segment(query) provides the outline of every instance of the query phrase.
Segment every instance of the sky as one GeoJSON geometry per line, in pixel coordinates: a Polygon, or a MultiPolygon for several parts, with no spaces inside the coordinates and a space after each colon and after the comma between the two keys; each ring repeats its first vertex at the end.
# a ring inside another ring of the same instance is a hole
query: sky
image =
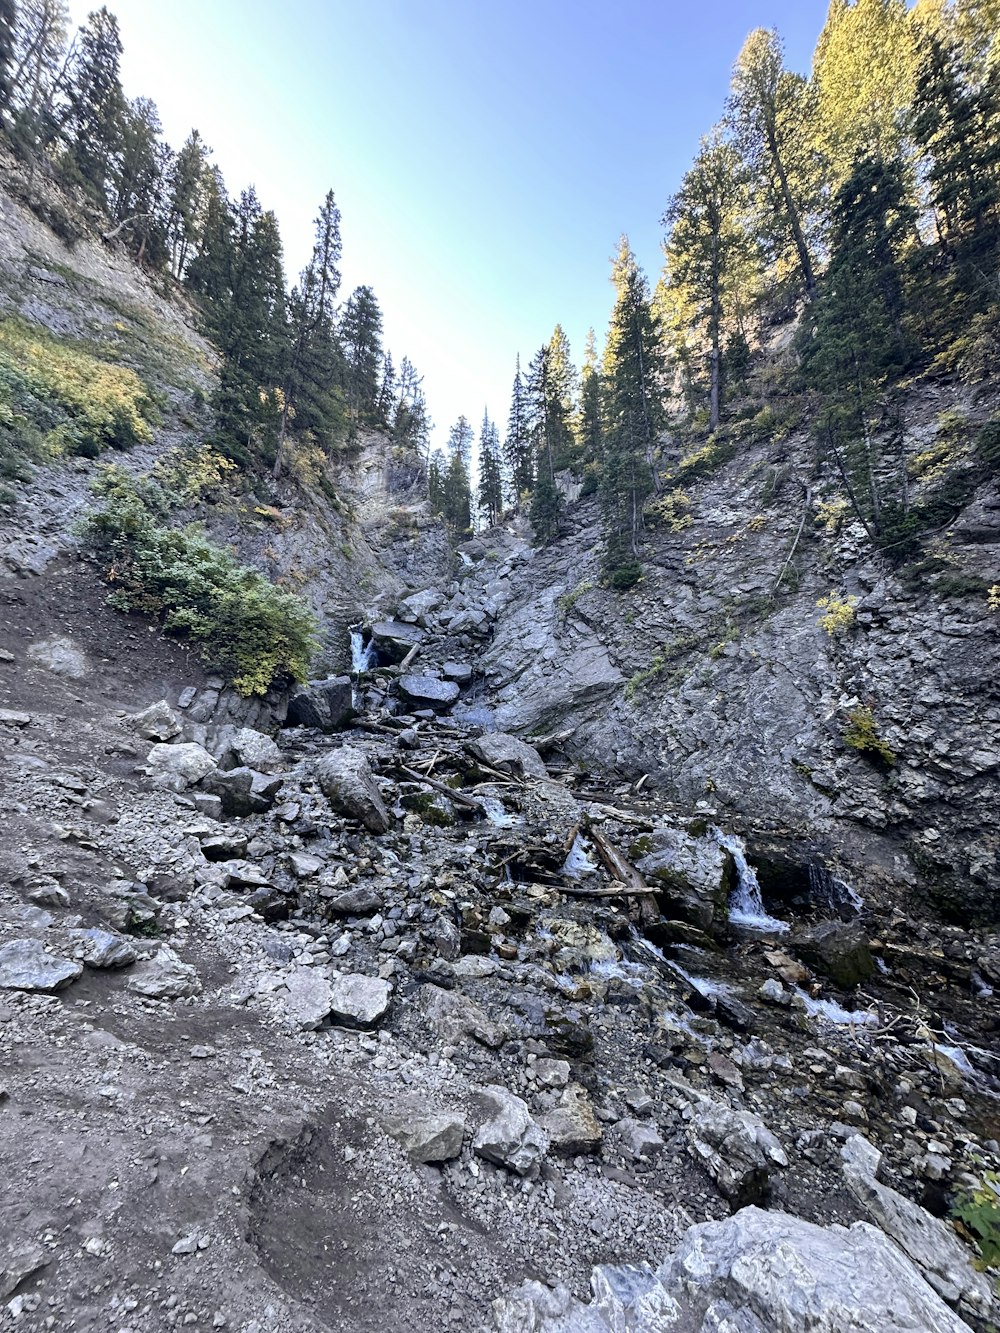
{"type": "MultiPolygon", "coordinates": [[[[342,299],[363,282],[373,287],[383,312],[385,343],[397,363],[407,354],[421,374],[439,445],[461,412],[478,427],[485,407],[505,427],[516,353],[525,365],[560,321],[579,364],[588,326],[602,339],[611,307],[610,260],[625,231],[653,285],[662,265],[662,214],[705,134],[722,114],[732,63],[748,30],[776,26],[785,40],[788,65],[807,73],[828,0],[508,0],[504,5],[465,0],[106,0],[119,19],[124,48],[122,75],[126,94],[156,101],[167,139],[176,149],[194,126],[210,146],[233,196],[250,183],[279,219],[291,281],[309,257],[318,206],[332,187],[343,218],[342,299]]],[[[93,5],[70,0],[72,19],[79,24],[93,5]]]]}

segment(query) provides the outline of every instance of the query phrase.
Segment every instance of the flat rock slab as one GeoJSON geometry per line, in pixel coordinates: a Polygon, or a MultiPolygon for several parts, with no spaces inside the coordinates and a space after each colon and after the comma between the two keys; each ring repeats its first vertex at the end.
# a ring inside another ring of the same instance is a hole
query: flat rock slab
{"type": "Polygon", "coordinates": [[[184,998],[196,995],[201,991],[201,983],[195,968],[183,962],[172,948],[163,945],[154,957],[139,965],[126,984],[126,989],[145,998],[164,999],[184,998]]]}
{"type": "Polygon", "coordinates": [[[415,706],[423,708],[430,708],[436,711],[444,710],[452,706],[460,696],[459,686],[453,681],[447,681],[432,676],[407,674],[401,677],[398,682],[398,689],[403,698],[415,706]]]}
{"type": "Polygon", "coordinates": [[[347,1026],[365,1028],[374,1026],[388,1010],[391,991],[391,985],[385,980],[360,974],[344,974],[332,983],[331,1016],[334,1022],[347,1026]]]}
{"type": "Polygon", "coordinates": [[[46,952],[40,941],[36,939],[17,939],[0,947],[0,988],[9,989],[46,992],[59,990],[79,977],[83,970],[82,963],[54,956],[46,952]]]}

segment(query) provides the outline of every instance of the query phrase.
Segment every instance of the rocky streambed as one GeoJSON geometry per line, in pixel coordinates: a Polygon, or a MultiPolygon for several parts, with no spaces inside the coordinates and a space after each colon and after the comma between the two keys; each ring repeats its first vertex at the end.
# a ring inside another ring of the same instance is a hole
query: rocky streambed
{"type": "Polygon", "coordinates": [[[1000,982],[998,937],[904,916],[884,878],[858,885],[777,828],[727,827],[710,807],[680,810],[644,788],[560,759],[558,734],[532,745],[488,727],[491,701],[475,663],[491,614],[480,602],[423,627],[434,592],[412,598],[361,637],[365,673],[313,682],[292,696],[281,728],[261,709],[248,727],[211,680],[176,685],[151,701],[137,671],[133,707],[116,706],[89,678],[42,678],[13,645],[6,658],[4,887],[0,896],[2,1319],[19,1328],[400,1329],[989,1329],[996,1320],[993,1277],[975,1270],[974,1234],[952,1224],[953,1206],[1000,1166],[996,987],[1000,982]]]}

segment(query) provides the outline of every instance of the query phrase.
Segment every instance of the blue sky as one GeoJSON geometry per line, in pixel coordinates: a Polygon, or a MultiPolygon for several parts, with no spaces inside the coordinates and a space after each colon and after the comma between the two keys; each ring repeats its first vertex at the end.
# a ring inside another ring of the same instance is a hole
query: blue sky
{"type": "MultiPolygon", "coordinates": [[[[478,426],[485,404],[504,429],[516,352],[525,362],[561,321],[578,362],[589,324],[602,338],[611,303],[610,262],[619,234],[626,231],[652,282],[661,266],[661,215],[704,134],[722,113],[732,62],[751,27],[777,26],[785,39],[789,65],[806,73],[828,0],[703,0],[699,3],[643,0],[510,0],[504,5],[451,0],[107,0],[123,30],[125,93],[152,97],[174,147],[197,125],[234,194],[250,182],[279,217],[289,273],[298,272],[312,244],[312,221],[325,191],[332,186],[342,213],[344,296],[360,282],[372,285],[383,309],[387,344],[397,361],[406,353],[423,374],[438,443],[461,411],[478,426]]],[[[93,6],[71,1],[75,22],[93,6]]]]}

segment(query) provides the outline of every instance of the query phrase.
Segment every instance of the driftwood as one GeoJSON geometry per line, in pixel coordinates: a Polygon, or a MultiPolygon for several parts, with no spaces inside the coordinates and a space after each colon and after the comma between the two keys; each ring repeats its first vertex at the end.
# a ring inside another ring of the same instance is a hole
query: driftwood
{"type": "MultiPolygon", "coordinates": [[[[657,889],[647,886],[642,887],[630,886],[620,882],[610,886],[593,889],[569,885],[560,885],[560,892],[573,896],[580,897],[607,898],[624,896],[644,899],[655,895],[657,889]]],[[[653,920],[657,919],[654,913],[653,920]]]]}
{"type": "Polygon", "coordinates": [[[419,643],[413,645],[401,662],[399,668],[401,673],[407,669],[419,653],[421,646],[419,643]]]}
{"type": "Polygon", "coordinates": [[[446,784],[405,766],[400,765],[399,770],[405,777],[414,782],[426,785],[442,793],[455,803],[465,808],[474,809],[481,812],[484,808],[480,800],[450,787],[446,784]]]}
{"type": "Polygon", "coordinates": [[[640,913],[644,923],[655,922],[659,917],[659,913],[649,899],[654,892],[646,883],[640,872],[625,859],[603,835],[591,827],[588,830],[587,835],[599,859],[614,881],[623,886],[619,892],[639,899],[640,913]]]}

